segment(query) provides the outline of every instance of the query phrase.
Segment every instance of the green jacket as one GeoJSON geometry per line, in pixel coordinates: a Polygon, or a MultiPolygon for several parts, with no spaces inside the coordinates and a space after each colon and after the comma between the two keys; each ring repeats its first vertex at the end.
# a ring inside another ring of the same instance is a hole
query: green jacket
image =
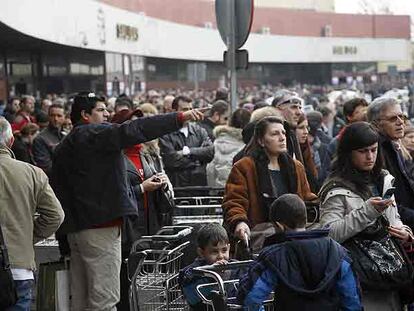
{"type": "Polygon", "coordinates": [[[15,160],[13,153],[6,147],[0,144],[0,225],[2,229],[12,268],[19,268],[35,270],[34,244],[40,240],[51,236],[58,228],[63,221],[64,217],[64,213],[60,204],[48,182],[47,176],[41,169],[27,163],[15,160]]]}

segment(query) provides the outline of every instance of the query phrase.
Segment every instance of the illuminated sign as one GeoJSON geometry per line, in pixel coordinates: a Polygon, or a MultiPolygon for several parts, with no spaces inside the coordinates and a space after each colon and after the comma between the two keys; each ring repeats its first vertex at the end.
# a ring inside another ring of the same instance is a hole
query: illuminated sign
{"type": "Polygon", "coordinates": [[[116,34],[118,39],[121,39],[131,41],[138,41],[138,28],[136,27],[131,26],[123,24],[117,24],[116,27],[116,34]]]}
{"type": "Polygon", "coordinates": [[[356,46],[333,46],[333,47],[332,51],[334,55],[356,55],[358,52],[358,50],[356,46]]]}

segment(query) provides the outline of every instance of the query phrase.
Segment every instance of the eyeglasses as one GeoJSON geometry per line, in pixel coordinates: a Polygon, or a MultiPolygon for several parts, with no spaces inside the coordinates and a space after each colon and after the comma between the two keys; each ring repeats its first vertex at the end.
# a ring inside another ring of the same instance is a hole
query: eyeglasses
{"type": "Polygon", "coordinates": [[[280,107],[284,105],[289,105],[288,107],[292,109],[292,108],[294,109],[301,110],[302,108],[302,103],[303,103],[301,99],[296,97],[293,97],[281,102],[281,103],[276,106],[279,107],[280,107]]]}
{"type": "Polygon", "coordinates": [[[400,121],[404,122],[409,118],[403,114],[400,114],[396,115],[384,118],[378,119],[381,120],[389,122],[394,123],[395,123],[399,120],[402,120],[400,121]]]}

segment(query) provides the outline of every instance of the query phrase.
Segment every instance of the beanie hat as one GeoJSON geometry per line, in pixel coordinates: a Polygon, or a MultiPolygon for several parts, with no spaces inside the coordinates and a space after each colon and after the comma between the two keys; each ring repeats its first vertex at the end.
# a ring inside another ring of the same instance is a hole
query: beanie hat
{"type": "Polygon", "coordinates": [[[285,103],[292,101],[298,101],[302,103],[303,101],[296,92],[291,91],[286,89],[281,89],[275,93],[272,101],[272,105],[273,107],[277,107],[285,103]]]}

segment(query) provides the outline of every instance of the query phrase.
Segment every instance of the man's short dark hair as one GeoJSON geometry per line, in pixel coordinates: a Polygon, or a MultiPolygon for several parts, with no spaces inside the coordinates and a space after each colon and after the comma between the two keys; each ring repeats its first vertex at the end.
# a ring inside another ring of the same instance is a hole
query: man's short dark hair
{"type": "Polygon", "coordinates": [[[91,92],[79,92],[74,98],[74,99],[71,112],[71,120],[73,124],[74,125],[75,125],[80,122],[81,118],[81,112],[84,111],[90,114],[95,107],[97,102],[105,102],[105,98],[103,97],[98,96],[91,92]]]}
{"type": "Polygon", "coordinates": [[[329,115],[333,113],[331,109],[325,106],[320,106],[317,108],[317,112],[318,110],[322,115],[323,117],[327,117],[329,115]]]}
{"type": "Polygon", "coordinates": [[[345,117],[351,117],[357,107],[362,106],[366,107],[368,106],[368,102],[363,98],[353,98],[353,99],[346,101],[343,106],[343,112],[345,117]]]}
{"type": "Polygon", "coordinates": [[[49,115],[51,110],[51,109],[55,108],[59,109],[63,109],[64,111],[64,107],[63,105],[58,103],[53,103],[55,104],[50,105],[48,111],[49,115]]]}
{"type": "Polygon", "coordinates": [[[306,206],[302,199],[298,195],[294,194],[284,194],[278,198],[272,203],[270,207],[269,214],[270,220],[274,222],[278,222],[285,225],[291,229],[305,228],[307,220],[306,206]]]}
{"type": "Polygon", "coordinates": [[[226,101],[222,100],[218,100],[213,103],[213,104],[210,111],[210,115],[213,116],[216,112],[220,115],[224,115],[229,109],[229,105],[226,101]]]}
{"type": "Polygon", "coordinates": [[[246,125],[250,122],[251,113],[247,110],[242,108],[239,108],[234,111],[231,116],[230,119],[229,125],[236,128],[243,129],[244,129],[246,125]]]}
{"type": "Polygon", "coordinates": [[[115,109],[116,111],[117,107],[123,106],[127,106],[131,111],[133,108],[133,102],[126,94],[122,94],[116,99],[115,104],[115,109]]]}
{"type": "Polygon", "coordinates": [[[217,246],[218,243],[222,242],[227,244],[229,241],[228,235],[224,227],[217,223],[211,223],[201,227],[199,231],[198,232],[197,239],[197,243],[199,248],[203,249],[208,246],[208,245],[217,246]]]}
{"type": "Polygon", "coordinates": [[[226,88],[222,87],[222,88],[217,89],[216,93],[215,100],[222,100],[227,101],[228,99],[229,94],[229,90],[226,88]]]}
{"type": "Polygon", "coordinates": [[[176,97],[175,97],[172,103],[172,109],[176,111],[178,110],[179,106],[179,102],[181,101],[187,103],[191,103],[192,101],[192,99],[186,96],[181,95],[176,97]]]}

